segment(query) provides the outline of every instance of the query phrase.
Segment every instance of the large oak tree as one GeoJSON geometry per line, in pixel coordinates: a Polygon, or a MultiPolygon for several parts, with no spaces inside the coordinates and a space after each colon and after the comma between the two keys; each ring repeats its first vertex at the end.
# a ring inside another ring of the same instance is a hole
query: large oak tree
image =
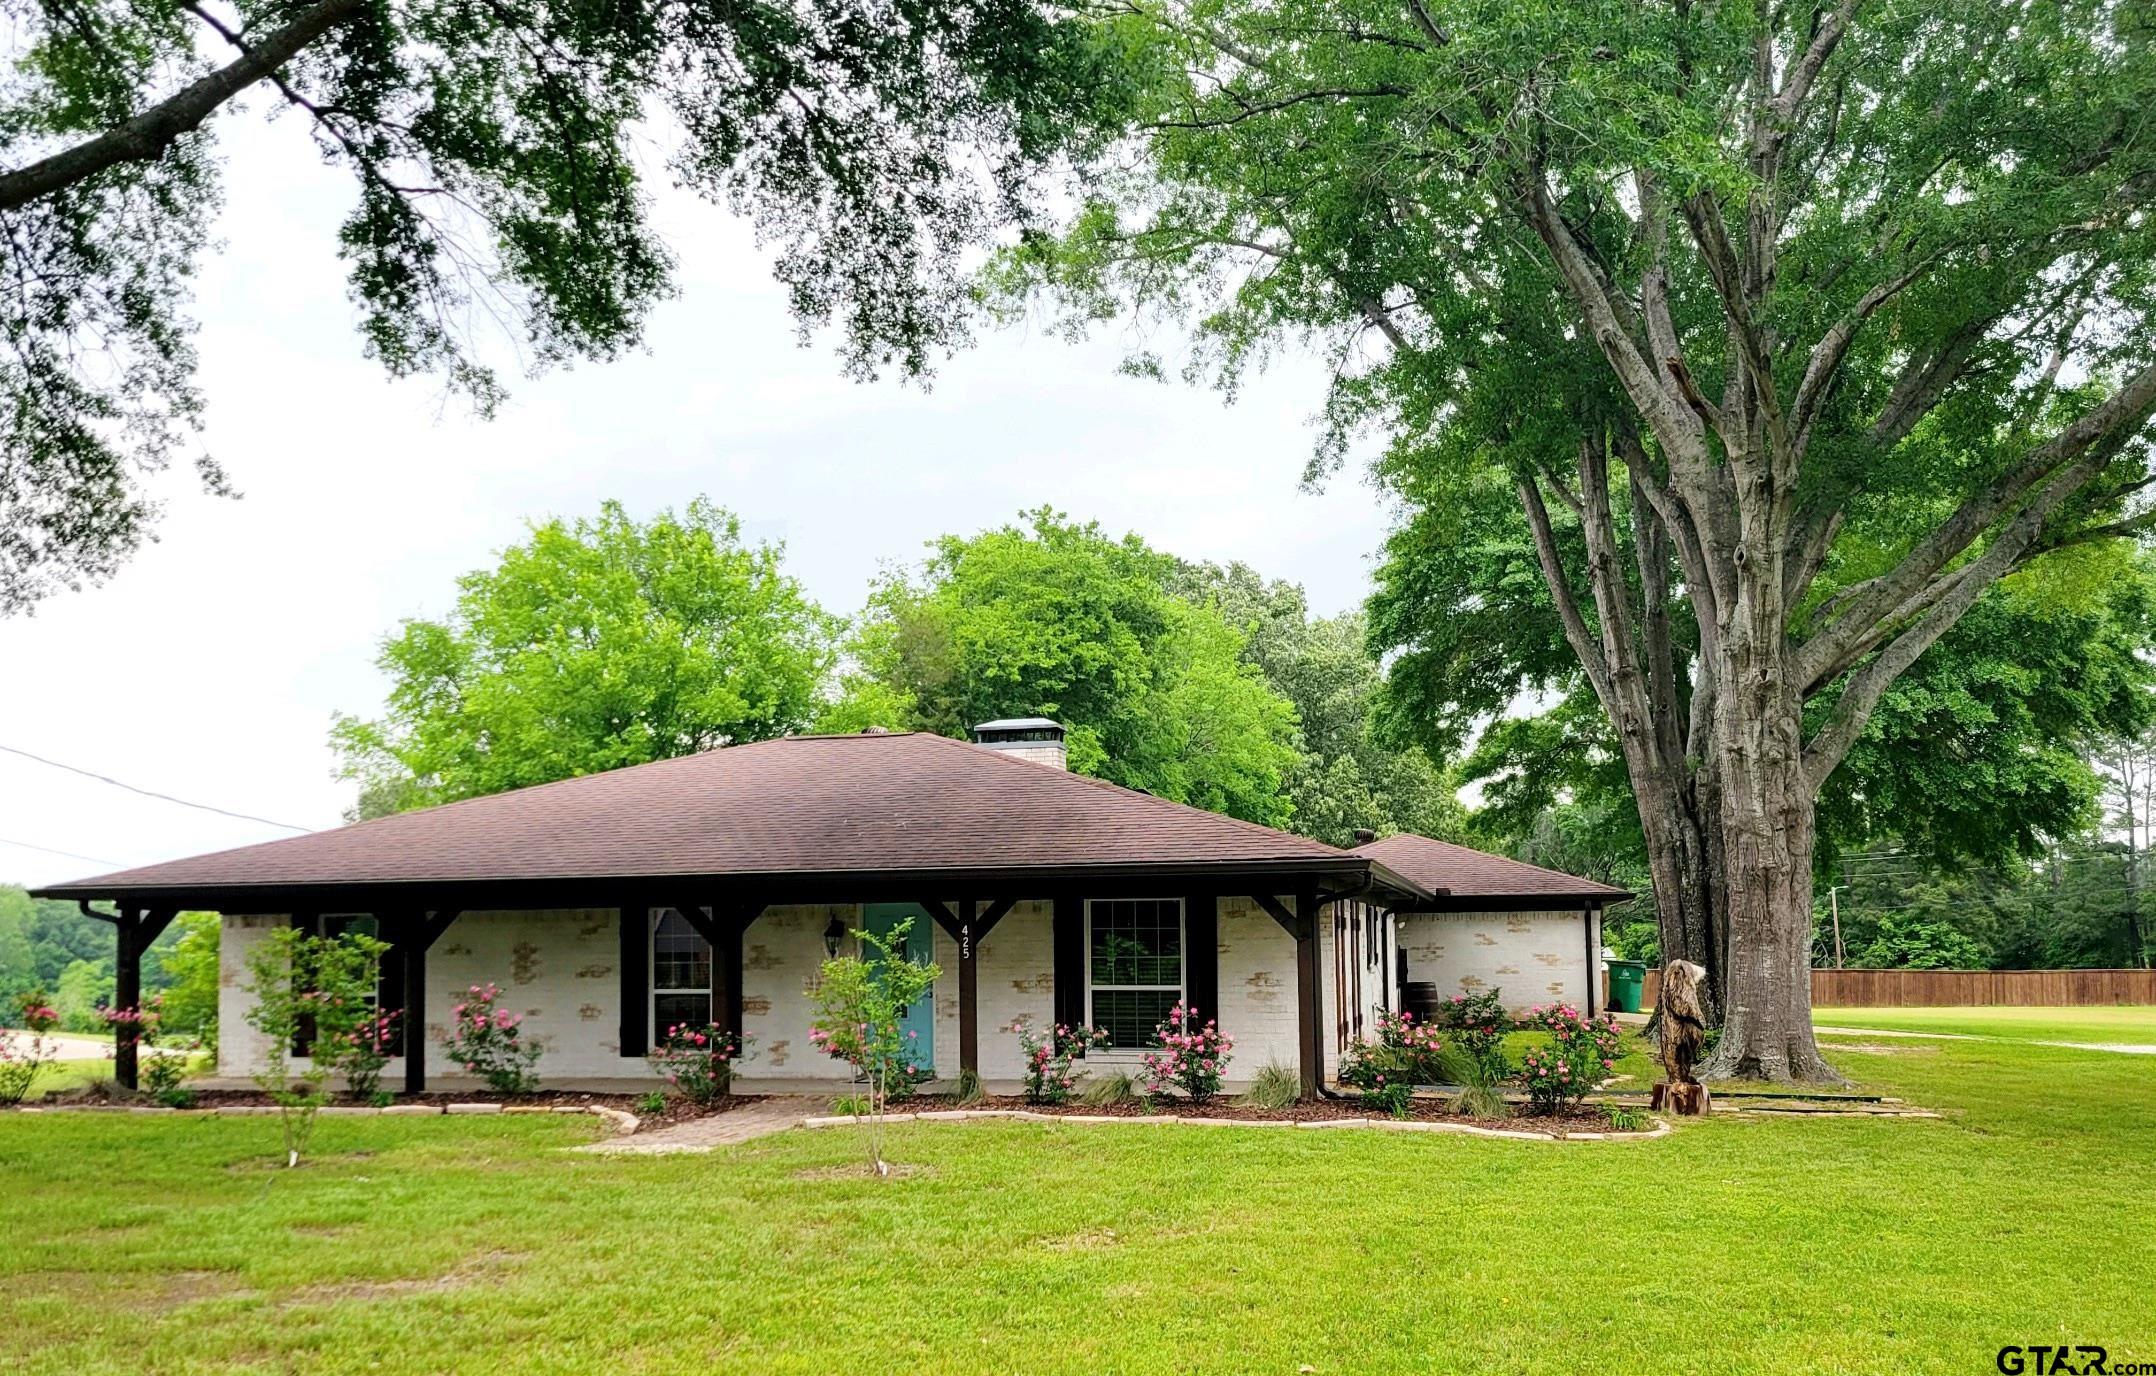
{"type": "MultiPolygon", "coordinates": [[[[530,364],[610,356],[638,342],[649,308],[668,291],[671,256],[648,217],[651,169],[754,219],[803,324],[840,323],[852,369],[920,371],[960,330],[959,252],[997,224],[1025,216],[1025,170],[1079,139],[1119,89],[1084,28],[1037,0],[611,0],[0,0],[8,74],[0,98],[0,615],[111,572],[147,537],[157,506],[144,480],[191,445],[202,414],[187,295],[220,193],[214,119],[246,95],[310,132],[322,158],[351,175],[353,204],[338,238],[365,348],[394,376],[436,373],[485,411],[502,390],[481,343],[497,327],[530,364]]],[[[225,491],[224,472],[206,454],[195,461],[208,487],[225,491]]]]}
{"type": "Polygon", "coordinates": [[[1130,306],[1202,315],[1213,351],[1192,361],[1233,378],[1283,340],[1316,334],[1337,349],[1332,440],[1375,424],[1433,480],[1512,490],[1571,652],[1608,719],[1635,793],[1660,905],[1664,954],[1694,957],[1714,971],[1725,1017],[1716,1073],[1828,1078],[1811,1033],[1808,987],[1815,807],[1890,687],[2004,575],[2048,550],[2136,529],[2134,494],[2149,481],[2146,422],[2156,402],[2151,263],[2156,261],[2156,43],[2146,8],[2100,0],[1886,0],[1724,5],[1693,0],[1127,0],[1117,25],[1157,78],[1139,158],[1107,168],[1063,237],[1030,241],[1003,266],[1006,291],[1047,279],[1089,320],[1130,306]]]}

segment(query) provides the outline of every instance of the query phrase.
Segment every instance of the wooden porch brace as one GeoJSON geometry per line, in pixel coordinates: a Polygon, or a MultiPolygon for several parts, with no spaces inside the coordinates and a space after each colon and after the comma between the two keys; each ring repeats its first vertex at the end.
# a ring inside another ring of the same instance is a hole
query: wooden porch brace
{"type": "Polygon", "coordinates": [[[1296,941],[1298,1055],[1301,1093],[1306,1100],[1317,1097],[1321,1088],[1323,1062],[1318,927],[1319,898],[1315,889],[1305,887],[1294,893],[1292,911],[1271,894],[1252,894],[1253,900],[1279,923],[1296,941]]]}
{"type": "Polygon", "coordinates": [[[984,910],[979,899],[961,898],[956,912],[938,899],[920,900],[920,905],[959,947],[960,1070],[978,1074],[979,1063],[978,992],[978,948],[999,921],[1011,910],[1017,900],[1009,898],[989,902],[984,910]]]}
{"type": "MultiPolygon", "coordinates": [[[[739,900],[714,902],[707,907],[693,904],[677,905],[677,910],[713,949],[714,1023],[732,1036],[738,1049],[744,1042],[744,941],[746,930],[764,911],[766,904],[739,900]]],[[[653,1040],[663,1035],[663,1029],[653,1028],[653,1040]]]]}

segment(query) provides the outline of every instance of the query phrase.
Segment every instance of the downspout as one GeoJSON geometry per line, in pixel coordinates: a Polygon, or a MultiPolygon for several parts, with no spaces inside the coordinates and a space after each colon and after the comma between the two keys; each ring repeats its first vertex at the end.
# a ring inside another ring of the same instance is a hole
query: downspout
{"type": "Polygon", "coordinates": [[[1589,903],[1583,907],[1583,921],[1586,963],[1584,981],[1586,992],[1586,1017],[1591,1021],[1595,1015],[1595,1000],[1598,969],[1598,953],[1594,939],[1596,907],[1589,903]]]}
{"type": "MultiPolygon", "coordinates": [[[[1373,891],[1376,882],[1368,870],[1355,886],[1332,892],[1320,891],[1315,907],[1318,912],[1330,904],[1364,897],[1373,891]]],[[[1328,1085],[1321,1072],[1318,1084],[1318,1093],[1321,1098],[1344,1102],[1347,1096],[1339,1094],[1328,1085]]],[[[1317,917],[1313,912],[1313,923],[1317,917]]]]}

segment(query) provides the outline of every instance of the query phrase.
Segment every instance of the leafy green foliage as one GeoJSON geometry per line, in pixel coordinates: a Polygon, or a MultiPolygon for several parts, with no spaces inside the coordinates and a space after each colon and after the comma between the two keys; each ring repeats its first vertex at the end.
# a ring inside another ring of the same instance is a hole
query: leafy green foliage
{"type": "Polygon", "coordinates": [[[911,918],[899,922],[886,934],[856,931],[863,953],[833,957],[823,963],[817,985],[810,1041],[818,1050],[851,1066],[863,1082],[871,1166],[880,1177],[890,1175],[882,1150],[883,1121],[890,1099],[910,1094],[916,1069],[916,1048],[903,1022],[906,1012],[930,993],[942,972],[937,964],[912,958],[907,947],[911,918]]]}
{"type": "Polygon", "coordinates": [[[173,924],[178,934],[174,945],[161,964],[169,983],[162,989],[163,1024],[166,1032],[193,1036],[215,1055],[220,984],[221,916],[213,912],[185,912],[178,915],[173,924]]]}
{"type": "Polygon", "coordinates": [[[462,577],[456,611],[444,621],[412,620],[385,642],[379,664],[393,679],[387,717],[373,721],[341,717],[332,735],[348,776],[362,782],[362,816],[401,810],[787,734],[807,723],[831,663],[837,626],[781,569],[781,548],[742,544],[737,518],[699,498],[679,517],[667,511],[640,525],[610,501],[597,518],[537,525],[528,542],[504,552],[499,566],[462,577]]]}
{"type": "Polygon", "coordinates": [[[920,729],[963,739],[978,721],[1043,714],[1065,723],[1070,768],[1182,802],[1258,822],[1285,824],[1292,807],[1281,786],[1297,762],[1294,709],[1243,656],[1244,638],[1219,612],[1175,595],[1178,565],[1133,536],[1113,540],[1092,523],[1076,524],[1045,508],[1026,514],[1028,524],[940,540],[918,572],[892,572],[879,584],[848,648],[853,662],[840,703],[821,721],[827,729],[866,725],[920,729]]]}
{"type": "Polygon", "coordinates": [[[1383,674],[1367,643],[1365,617],[1353,612],[1329,618],[1311,618],[1302,589],[1284,581],[1269,582],[1243,564],[1222,568],[1210,565],[1187,566],[1182,574],[1184,596],[1216,610],[1245,637],[1243,655],[1296,710],[1302,758],[1288,771],[1285,790],[1293,808],[1290,824],[1295,831],[1335,845],[1351,846],[1356,830],[1405,831],[1452,840],[1466,831],[1466,815],[1447,773],[1416,743],[1395,739],[1380,720],[1383,674]]]}
{"type": "MultiPolygon", "coordinates": [[[[394,377],[432,372],[487,411],[503,387],[469,321],[493,320],[531,366],[615,355],[638,342],[652,305],[669,293],[672,256],[651,223],[644,141],[656,127],[674,136],[664,167],[674,180],[749,217],[778,252],[776,270],[803,325],[840,324],[849,370],[919,372],[962,335],[961,251],[999,226],[1028,219],[1027,173],[1111,123],[1128,98],[1110,47],[1066,11],[1027,0],[818,0],[717,7],[661,0],[565,7],[515,0],[322,0],[280,7],[244,0],[232,10],[91,0],[76,5],[11,7],[11,78],[0,99],[0,219],[11,284],[0,318],[12,346],[0,362],[0,403],[11,417],[0,445],[0,613],[109,573],[146,538],[157,508],[143,481],[187,445],[202,416],[187,292],[220,191],[208,119],[273,68],[252,99],[308,130],[325,160],[352,174],[354,202],[338,236],[365,349],[394,377]],[[234,76],[226,89],[191,83],[213,69],[234,76]]],[[[223,473],[208,459],[197,463],[210,489],[224,491],[223,473]]]]}

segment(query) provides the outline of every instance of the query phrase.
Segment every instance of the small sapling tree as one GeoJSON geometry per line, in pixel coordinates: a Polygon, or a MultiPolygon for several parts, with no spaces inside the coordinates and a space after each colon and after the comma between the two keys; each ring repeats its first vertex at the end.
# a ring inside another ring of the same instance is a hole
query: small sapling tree
{"type": "Polygon", "coordinates": [[[915,960],[906,953],[912,919],[906,919],[884,936],[856,931],[864,954],[837,956],[823,963],[811,1041],[827,1054],[852,1066],[866,1085],[866,1130],[872,1167],[880,1177],[891,1173],[882,1151],[885,1110],[894,1089],[910,1089],[914,1072],[914,1038],[901,1026],[905,1012],[929,992],[942,971],[934,962],[915,960]]]}

